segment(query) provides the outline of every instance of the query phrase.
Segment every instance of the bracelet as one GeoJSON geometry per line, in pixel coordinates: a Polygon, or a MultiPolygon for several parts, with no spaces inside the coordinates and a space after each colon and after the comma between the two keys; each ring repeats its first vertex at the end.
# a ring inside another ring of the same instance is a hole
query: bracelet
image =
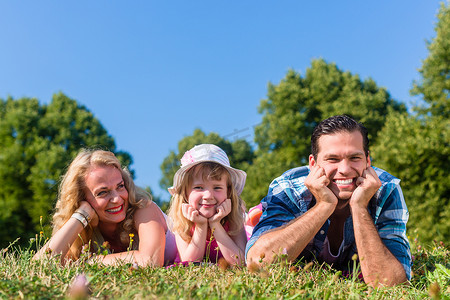
{"type": "Polygon", "coordinates": [[[88,223],[85,217],[85,216],[78,212],[74,212],[71,217],[72,218],[74,218],[81,222],[84,228],[88,225],[88,223]]]}
{"type": "Polygon", "coordinates": [[[83,210],[79,208],[74,212],[81,214],[85,219],[87,223],[90,223],[91,219],[88,213],[87,213],[83,210]]]}

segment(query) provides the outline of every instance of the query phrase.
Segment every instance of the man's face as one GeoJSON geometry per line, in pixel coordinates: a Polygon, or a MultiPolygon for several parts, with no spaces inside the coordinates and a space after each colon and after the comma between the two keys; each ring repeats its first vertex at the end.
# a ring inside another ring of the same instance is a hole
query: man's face
{"type": "Polygon", "coordinates": [[[339,200],[349,200],[353,192],[356,188],[356,179],[361,176],[364,170],[370,166],[370,158],[364,154],[363,139],[362,134],[357,130],[352,132],[340,132],[333,134],[321,136],[318,141],[319,151],[317,155],[317,161],[311,154],[309,161],[310,167],[317,164],[325,170],[326,175],[330,181],[329,187],[339,200]]]}

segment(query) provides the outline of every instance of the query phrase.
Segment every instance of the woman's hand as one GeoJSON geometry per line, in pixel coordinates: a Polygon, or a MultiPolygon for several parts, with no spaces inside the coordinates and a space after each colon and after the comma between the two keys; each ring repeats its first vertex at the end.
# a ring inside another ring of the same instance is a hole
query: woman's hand
{"type": "Polygon", "coordinates": [[[80,210],[85,214],[83,215],[87,215],[90,220],[89,225],[90,223],[92,227],[97,227],[99,222],[99,220],[98,216],[96,212],[89,203],[90,202],[85,201],[81,201],[78,210],[80,210]]]}

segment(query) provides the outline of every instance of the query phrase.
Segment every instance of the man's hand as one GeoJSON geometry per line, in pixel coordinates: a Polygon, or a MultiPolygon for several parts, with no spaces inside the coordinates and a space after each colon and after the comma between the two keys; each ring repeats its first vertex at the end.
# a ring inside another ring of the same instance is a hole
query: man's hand
{"type": "Polygon", "coordinates": [[[183,203],[182,206],[182,213],[185,218],[196,224],[201,225],[206,224],[207,220],[207,219],[199,214],[198,210],[195,209],[190,205],[186,203],[183,203]]]}
{"type": "Polygon", "coordinates": [[[337,198],[328,186],[330,183],[330,179],[326,175],[325,170],[317,164],[312,167],[311,168],[310,172],[305,181],[305,185],[314,196],[318,204],[322,202],[336,206],[338,202],[337,198]]]}
{"type": "Polygon", "coordinates": [[[364,170],[361,176],[357,178],[356,183],[357,187],[354,191],[351,197],[350,202],[350,206],[353,208],[367,208],[369,201],[381,186],[381,182],[376,173],[374,169],[370,166],[364,170]]]}
{"type": "Polygon", "coordinates": [[[223,202],[217,208],[217,213],[207,220],[211,226],[214,222],[215,223],[219,222],[231,212],[231,199],[227,199],[223,202]]]}

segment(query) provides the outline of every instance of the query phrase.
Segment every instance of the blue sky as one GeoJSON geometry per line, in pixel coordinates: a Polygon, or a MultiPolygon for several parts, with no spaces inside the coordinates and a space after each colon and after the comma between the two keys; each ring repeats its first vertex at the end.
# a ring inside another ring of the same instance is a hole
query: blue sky
{"type": "Polygon", "coordinates": [[[340,69],[359,74],[362,79],[370,77],[389,91],[394,99],[408,103],[418,100],[409,96],[412,80],[419,78],[417,70],[428,53],[425,42],[433,37],[439,1],[429,0],[331,1],[34,1],[0,1],[0,98],[36,97],[43,103],[49,103],[53,94],[60,91],[84,105],[96,116],[115,139],[118,149],[129,152],[133,158],[137,185],[149,186],[167,200],[169,194],[159,188],[161,173],[159,166],[170,150],[176,150],[178,141],[198,127],[206,132],[216,132],[231,139],[244,136],[250,143],[253,138],[252,127],[262,121],[256,107],[266,96],[268,82],[278,83],[290,68],[303,74],[313,58],[321,58],[337,64],[340,69]]]}

